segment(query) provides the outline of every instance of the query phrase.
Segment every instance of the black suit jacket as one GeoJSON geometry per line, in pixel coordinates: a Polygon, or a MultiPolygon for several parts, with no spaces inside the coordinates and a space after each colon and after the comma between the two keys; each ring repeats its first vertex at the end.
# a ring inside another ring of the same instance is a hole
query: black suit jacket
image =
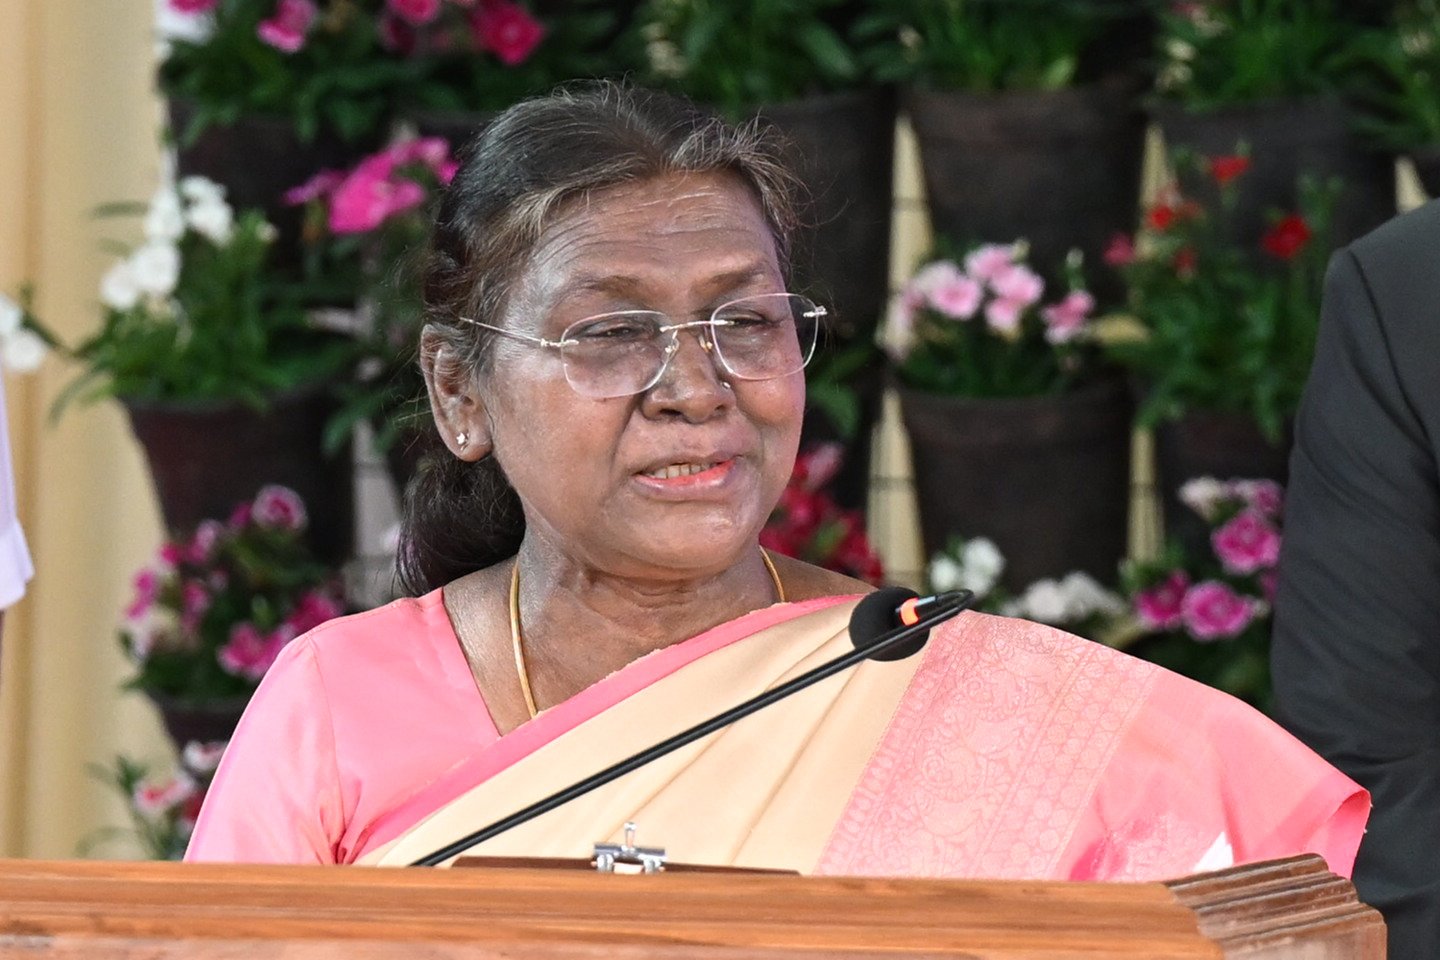
{"type": "Polygon", "coordinates": [[[1278,717],[1307,743],[1371,791],[1375,805],[1354,872],[1360,896],[1383,911],[1390,925],[1391,958],[1440,958],[1440,470],[1440,200],[1393,220],[1334,255],[1327,273],[1317,353],[1298,417],[1288,487],[1272,656],[1278,717]]]}

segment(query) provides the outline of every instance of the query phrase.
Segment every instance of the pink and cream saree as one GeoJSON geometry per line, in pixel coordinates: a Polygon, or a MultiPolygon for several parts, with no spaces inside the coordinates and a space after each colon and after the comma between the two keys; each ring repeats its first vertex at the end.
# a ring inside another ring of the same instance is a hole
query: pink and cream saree
{"type": "MultiPolygon", "coordinates": [[[[1364,792],[1258,713],[1231,698],[1094,643],[1028,622],[968,613],[937,630],[923,654],[896,663],[865,663],[474,849],[492,855],[588,856],[596,841],[620,839],[625,821],[637,822],[639,843],[664,847],[672,860],[791,868],[816,873],[1008,878],[1151,879],[1306,851],[1320,852],[1336,872],[1349,873],[1369,806],[1364,792]]],[[[441,629],[431,656],[461,656],[436,594],[386,615],[352,619],[311,633],[264,684],[222,767],[191,844],[190,859],[314,859],[402,865],[848,649],[846,628],[855,597],[773,606],[644,658],[509,734],[465,747],[453,738],[433,751],[423,731],[448,729],[457,718],[398,717],[385,703],[413,680],[393,657],[441,629]],[[400,738],[436,755],[408,775],[365,770],[364,750],[342,744],[342,731],[358,730],[349,714],[368,701],[400,738]],[[281,752],[320,746],[322,773],[296,772],[300,792],[324,791],[316,812],[306,815],[299,797],[265,807],[255,789],[284,777],[261,767],[305,768],[281,752]],[[386,658],[375,650],[390,650],[389,669],[358,690],[355,658],[386,658]],[[286,673],[312,673],[326,704],[299,690],[286,694],[286,673]],[[263,717],[267,702],[302,726],[298,745],[283,742],[286,725],[263,717]],[[331,744],[302,729],[328,708],[331,744]],[[408,615],[416,630],[394,630],[408,615]]],[[[431,684],[447,690],[430,709],[445,710],[454,663],[431,684]]]]}

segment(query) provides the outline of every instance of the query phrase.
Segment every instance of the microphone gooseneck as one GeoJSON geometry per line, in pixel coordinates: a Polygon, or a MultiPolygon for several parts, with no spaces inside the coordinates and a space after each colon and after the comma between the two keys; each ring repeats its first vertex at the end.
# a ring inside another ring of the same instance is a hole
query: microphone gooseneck
{"type": "Polygon", "coordinates": [[[413,862],[411,866],[436,866],[475,846],[581,796],[660,757],[804,689],[866,659],[895,660],[918,652],[928,637],[929,629],[964,610],[975,599],[971,591],[955,591],[921,599],[914,591],[897,587],[875,591],[861,600],[852,613],[849,628],[853,650],[681,732],[468,835],[413,862]]]}

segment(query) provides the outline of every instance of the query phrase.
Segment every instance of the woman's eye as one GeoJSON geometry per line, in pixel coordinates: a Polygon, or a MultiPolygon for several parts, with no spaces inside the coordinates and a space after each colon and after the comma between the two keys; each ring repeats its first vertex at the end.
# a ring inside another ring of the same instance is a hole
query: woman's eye
{"type": "Polygon", "coordinates": [[[641,340],[653,337],[656,327],[654,323],[642,318],[616,317],[590,323],[570,333],[574,339],[591,342],[602,341],[612,341],[641,340]]]}

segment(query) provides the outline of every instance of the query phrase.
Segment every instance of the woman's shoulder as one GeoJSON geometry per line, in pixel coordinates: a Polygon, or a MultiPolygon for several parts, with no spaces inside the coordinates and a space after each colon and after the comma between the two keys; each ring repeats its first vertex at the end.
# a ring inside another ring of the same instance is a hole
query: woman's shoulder
{"type": "Polygon", "coordinates": [[[875,585],[785,555],[769,552],[784,589],[786,600],[799,601],[838,596],[850,596],[872,592],[875,585]]]}
{"type": "Polygon", "coordinates": [[[399,598],[381,606],[332,619],[317,626],[291,643],[285,650],[293,657],[306,653],[321,661],[340,657],[351,661],[371,655],[390,657],[398,646],[412,653],[427,646],[439,646],[454,643],[453,631],[445,609],[441,590],[436,590],[418,597],[399,598]]]}

